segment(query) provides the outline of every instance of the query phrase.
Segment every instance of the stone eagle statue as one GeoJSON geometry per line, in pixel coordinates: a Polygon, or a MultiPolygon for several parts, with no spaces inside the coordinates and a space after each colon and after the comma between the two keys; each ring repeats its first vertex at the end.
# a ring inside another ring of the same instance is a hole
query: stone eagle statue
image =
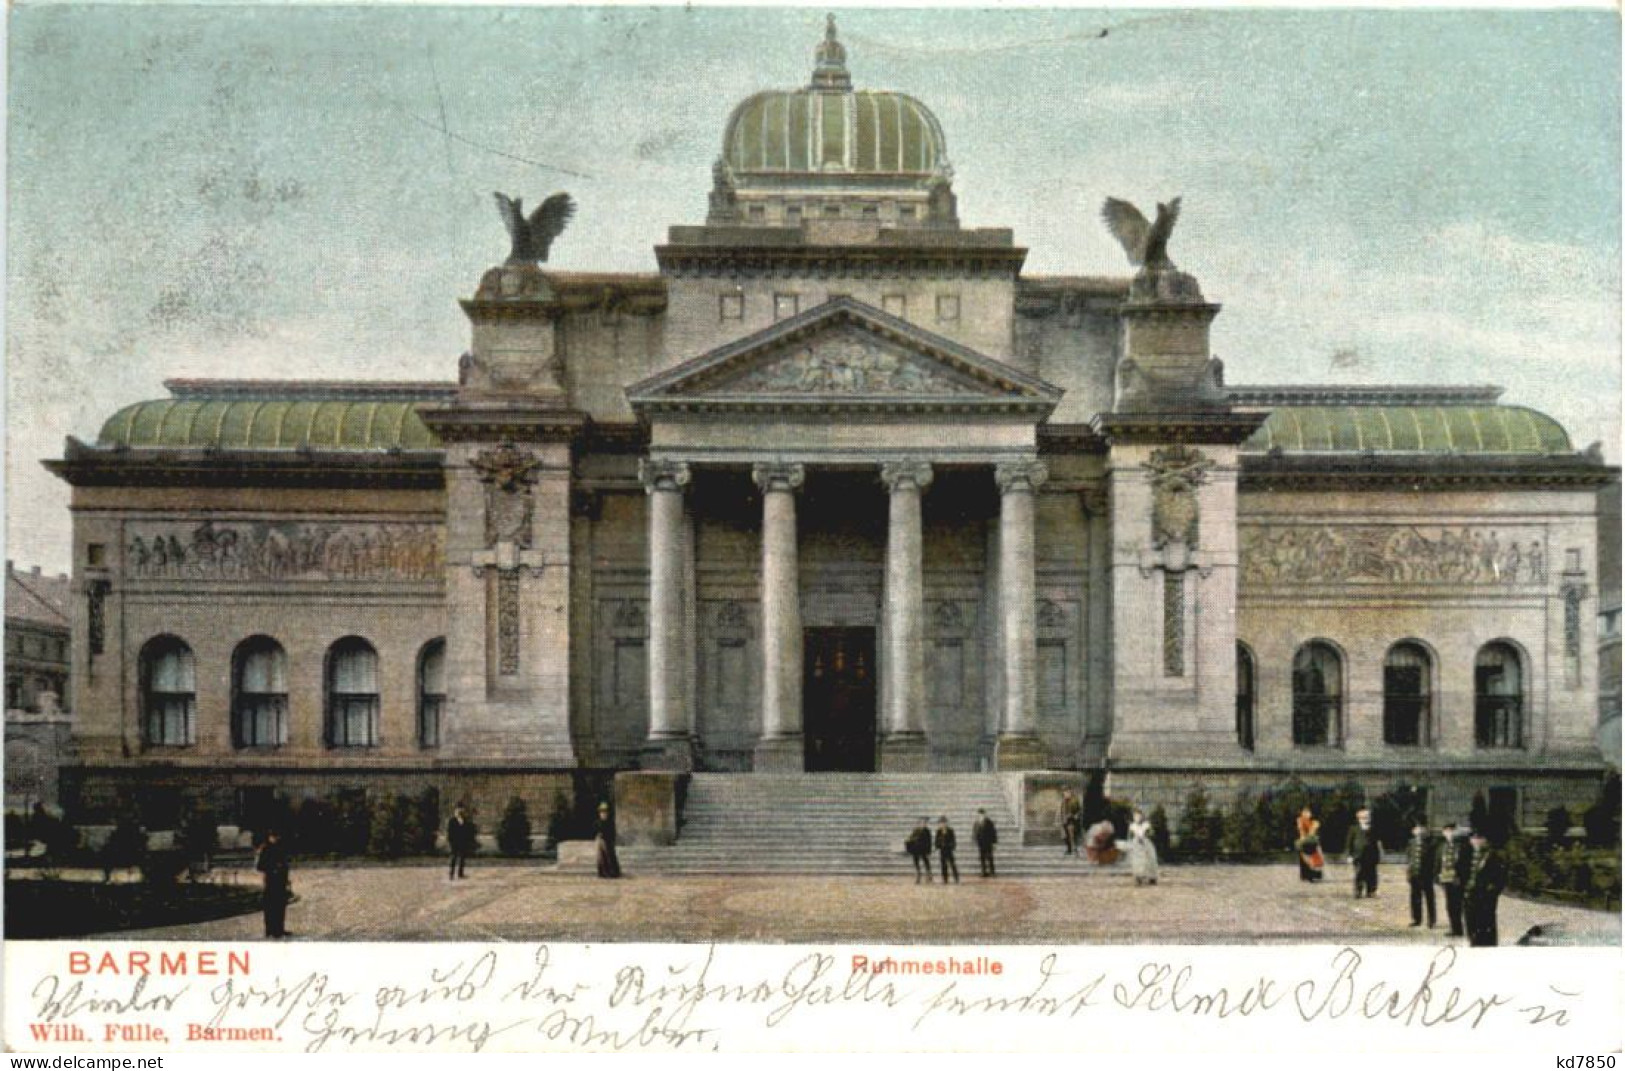
{"type": "Polygon", "coordinates": [[[498,192],[493,194],[512,241],[511,251],[507,263],[534,263],[547,261],[552,241],[561,234],[575,211],[575,203],[568,193],[560,192],[550,196],[527,218],[523,215],[522,198],[510,198],[498,192]]]}
{"type": "Polygon", "coordinates": [[[1167,244],[1179,215],[1181,199],[1175,196],[1169,203],[1158,203],[1156,220],[1152,224],[1131,202],[1108,196],[1102,210],[1102,217],[1108,229],[1122,246],[1131,264],[1147,272],[1171,271],[1175,267],[1167,253],[1167,244]]]}

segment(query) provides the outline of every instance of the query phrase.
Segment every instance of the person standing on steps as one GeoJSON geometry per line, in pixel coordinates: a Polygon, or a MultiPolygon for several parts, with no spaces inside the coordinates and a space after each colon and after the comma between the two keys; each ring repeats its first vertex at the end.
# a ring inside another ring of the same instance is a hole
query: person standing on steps
{"type": "Polygon", "coordinates": [[[447,826],[447,839],[451,857],[448,880],[466,878],[466,860],[476,851],[477,841],[477,829],[468,816],[464,807],[458,804],[447,826]]]}
{"type": "Polygon", "coordinates": [[[932,872],[930,858],[932,847],[932,838],[927,817],[921,817],[905,842],[905,849],[911,857],[914,865],[916,884],[920,884],[922,873],[926,884],[932,882],[932,872]]]}
{"type": "Polygon", "coordinates": [[[1065,855],[1072,855],[1076,853],[1082,828],[1082,803],[1070,789],[1064,789],[1061,806],[1061,824],[1065,846],[1065,855]]]}
{"type": "Polygon", "coordinates": [[[943,884],[948,884],[951,867],[954,884],[961,883],[955,856],[957,837],[946,816],[940,816],[935,837],[935,847],[939,856],[943,884]]]}
{"type": "Polygon", "coordinates": [[[973,838],[978,850],[981,876],[987,878],[997,876],[994,860],[994,847],[998,841],[997,829],[992,819],[987,816],[985,809],[978,809],[976,819],[973,825],[973,838]]]}

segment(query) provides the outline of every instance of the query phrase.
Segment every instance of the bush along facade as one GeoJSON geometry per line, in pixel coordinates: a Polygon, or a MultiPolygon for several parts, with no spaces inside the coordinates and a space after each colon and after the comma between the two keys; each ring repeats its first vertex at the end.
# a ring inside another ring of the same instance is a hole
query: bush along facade
{"type": "Polygon", "coordinates": [[[497,837],[498,847],[501,853],[508,856],[523,856],[529,854],[532,829],[525,802],[516,796],[511,798],[500,821],[497,837]]]}

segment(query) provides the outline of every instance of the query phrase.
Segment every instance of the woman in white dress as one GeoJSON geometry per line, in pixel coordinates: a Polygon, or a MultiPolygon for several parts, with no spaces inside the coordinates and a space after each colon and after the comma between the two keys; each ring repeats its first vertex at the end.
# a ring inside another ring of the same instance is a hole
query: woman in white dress
{"type": "Polygon", "coordinates": [[[1158,861],[1156,849],[1152,836],[1152,825],[1140,811],[1136,810],[1129,826],[1130,848],[1133,874],[1137,885],[1158,883],[1158,861]]]}

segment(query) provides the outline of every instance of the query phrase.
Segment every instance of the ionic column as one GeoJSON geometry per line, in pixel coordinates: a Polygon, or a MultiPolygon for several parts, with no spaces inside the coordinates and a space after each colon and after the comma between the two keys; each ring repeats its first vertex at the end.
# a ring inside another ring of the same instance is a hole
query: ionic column
{"type": "Polygon", "coordinates": [[[692,731],[682,693],[684,636],[683,571],[682,554],[684,547],[683,490],[692,478],[689,466],[683,462],[649,458],[640,464],[640,477],[649,496],[649,572],[650,576],[648,673],[649,677],[649,734],[645,749],[645,765],[651,768],[692,768],[692,731]]]}
{"type": "Polygon", "coordinates": [[[1002,769],[1026,769],[1041,766],[1045,758],[1037,737],[1036,686],[1036,659],[1035,492],[1048,476],[1045,464],[1032,460],[999,464],[994,472],[1001,494],[999,566],[1000,607],[1004,641],[1004,710],[997,750],[998,766],[1002,769]]]}
{"type": "Polygon", "coordinates": [[[753,479],[763,494],[761,592],[762,654],[762,727],[753,765],[758,770],[802,770],[804,761],[802,734],[803,639],[800,610],[795,493],[804,483],[805,471],[801,464],[759,464],[753,468],[753,479]]]}
{"type": "Polygon", "coordinates": [[[884,463],[879,474],[889,493],[889,522],[886,561],[884,656],[882,661],[886,702],[881,758],[883,770],[924,769],[928,764],[925,730],[926,691],[923,624],[924,616],[922,494],[933,478],[931,465],[918,461],[884,463]]]}

